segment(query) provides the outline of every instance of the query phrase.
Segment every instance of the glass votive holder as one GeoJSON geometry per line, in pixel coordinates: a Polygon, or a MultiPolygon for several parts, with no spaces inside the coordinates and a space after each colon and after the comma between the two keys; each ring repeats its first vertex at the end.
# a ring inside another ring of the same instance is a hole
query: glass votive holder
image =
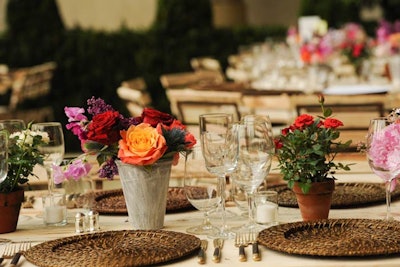
{"type": "Polygon", "coordinates": [[[61,193],[50,193],[52,194],[42,196],[43,212],[43,220],[46,225],[57,226],[62,226],[67,224],[67,213],[66,198],[65,194],[61,193]]]}
{"type": "Polygon", "coordinates": [[[279,224],[278,223],[278,194],[276,191],[272,191],[268,190],[269,191],[260,191],[255,193],[254,196],[255,208],[255,212],[254,216],[256,223],[263,225],[267,227],[279,224]]]}

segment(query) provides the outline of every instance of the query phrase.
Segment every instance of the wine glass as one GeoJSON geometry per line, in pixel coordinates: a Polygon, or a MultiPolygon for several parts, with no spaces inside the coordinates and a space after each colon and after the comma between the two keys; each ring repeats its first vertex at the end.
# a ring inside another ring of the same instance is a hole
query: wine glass
{"type": "Polygon", "coordinates": [[[248,222],[236,230],[241,231],[257,231],[263,228],[254,222],[254,194],[258,188],[264,181],[269,173],[274,152],[274,142],[269,130],[270,122],[267,118],[253,115],[249,115],[244,117],[240,123],[236,123],[233,127],[237,127],[239,147],[239,153],[238,164],[236,170],[231,176],[234,182],[240,186],[246,191],[248,200],[248,222]]]}
{"type": "Polygon", "coordinates": [[[52,172],[52,166],[54,165],[59,166],[62,162],[64,155],[65,148],[64,147],[64,138],[61,124],[58,122],[45,122],[41,123],[35,123],[31,126],[33,131],[46,132],[49,137],[49,143],[39,147],[40,152],[45,155],[43,164],[46,170],[48,179],[48,189],[50,194],[53,192],[55,187],[52,172]]]}
{"type": "Polygon", "coordinates": [[[217,192],[218,186],[217,179],[213,176],[209,174],[205,166],[200,147],[196,146],[191,150],[185,152],[184,190],[187,198],[194,207],[204,213],[204,218],[202,224],[185,229],[188,233],[200,235],[215,235],[218,233],[219,229],[211,224],[209,218],[209,212],[217,208],[219,203],[217,192]]]}
{"type": "Polygon", "coordinates": [[[391,214],[391,193],[394,189],[396,185],[396,178],[398,178],[400,174],[400,160],[396,155],[400,154],[400,149],[398,145],[400,141],[399,133],[400,129],[400,124],[394,122],[388,118],[383,117],[371,119],[367,137],[367,157],[369,165],[375,174],[382,178],[385,183],[386,191],[386,220],[393,220],[393,216],[391,214]]]}
{"type": "Polygon", "coordinates": [[[0,131],[0,183],[4,182],[6,180],[8,172],[8,133],[4,131],[0,131]]]}
{"type": "Polygon", "coordinates": [[[235,234],[230,230],[226,223],[225,204],[226,176],[234,171],[237,164],[238,156],[237,135],[232,127],[233,115],[224,113],[213,113],[209,114],[204,114],[199,116],[200,128],[200,136],[202,151],[206,167],[209,172],[218,176],[218,186],[219,206],[221,213],[222,226],[219,232],[215,237],[227,239],[229,238],[233,238],[235,234]]]}
{"type": "Polygon", "coordinates": [[[10,134],[14,133],[15,132],[22,131],[26,126],[24,121],[20,119],[9,119],[7,120],[0,120],[0,130],[5,130],[10,134]]]}

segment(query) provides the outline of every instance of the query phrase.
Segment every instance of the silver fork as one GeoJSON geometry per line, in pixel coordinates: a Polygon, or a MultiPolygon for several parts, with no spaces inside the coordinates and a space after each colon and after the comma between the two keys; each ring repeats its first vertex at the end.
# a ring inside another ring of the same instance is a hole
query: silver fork
{"type": "Polygon", "coordinates": [[[13,257],[10,263],[10,266],[16,266],[19,260],[21,255],[31,247],[31,242],[23,242],[21,243],[20,244],[18,250],[13,257]]]}
{"type": "Polygon", "coordinates": [[[259,232],[253,230],[253,231],[250,232],[249,243],[252,244],[252,259],[255,261],[260,261],[261,259],[261,255],[259,251],[257,239],[259,232]]]}
{"type": "Polygon", "coordinates": [[[2,257],[0,259],[0,265],[4,260],[5,259],[11,259],[16,252],[16,245],[11,243],[5,246],[2,257]]]}
{"type": "Polygon", "coordinates": [[[235,246],[239,248],[239,261],[243,262],[247,261],[247,259],[245,251],[245,247],[248,246],[249,242],[249,239],[247,234],[245,233],[238,232],[236,233],[235,242],[235,246]]]}

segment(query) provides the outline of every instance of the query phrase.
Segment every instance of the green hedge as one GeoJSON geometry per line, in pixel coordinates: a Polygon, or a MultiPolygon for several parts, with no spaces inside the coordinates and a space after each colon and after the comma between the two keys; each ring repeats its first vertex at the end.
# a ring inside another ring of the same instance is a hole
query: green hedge
{"type": "MultiPolygon", "coordinates": [[[[190,70],[190,58],[198,56],[214,56],[226,67],[228,55],[236,53],[239,45],[263,41],[267,38],[283,38],[287,30],[283,27],[263,27],[257,28],[247,27],[235,29],[213,29],[211,23],[210,0],[189,1],[185,0],[160,0],[156,23],[149,31],[128,30],[124,28],[112,33],[75,28],[67,31],[63,26],[54,0],[9,0],[7,8],[8,31],[0,37],[0,60],[13,68],[29,66],[50,60],[56,61],[58,67],[53,80],[52,91],[50,100],[54,107],[56,120],[65,124],[66,120],[63,110],[64,106],[86,106],[86,100],[92,96],[101,97],[127,115],[126,109],[116,95],[115,90],[123,80],[143,75],[148,86],[156,108],[170,113],[169,103],[159,80],[160,74],[186,71],[190,70]]],[[[80,151],[78,140],[70,132],[65,131],[67,151],[80,151]]]]}

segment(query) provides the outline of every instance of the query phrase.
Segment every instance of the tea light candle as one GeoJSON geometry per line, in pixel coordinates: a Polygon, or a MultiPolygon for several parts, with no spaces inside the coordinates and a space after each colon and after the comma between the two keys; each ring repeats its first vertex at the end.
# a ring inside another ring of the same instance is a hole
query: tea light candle
{"type": "Polygon", "coordinates": [[[259,223],[269,223],[274,222],[276,221],[277,209],[277,204],[272,202],[268,202],[268,201],[264,203],[258,205],[256,211],[256,221],[259,223]]]}
{"type": "Polygon", "coordinates": [[[45,207],[46,214],[45,215],[46,223],[53,224],[62,222],[64,218],[64,215],[65,207],[59,206],[48,206],[50,207],[45,207]]]}

